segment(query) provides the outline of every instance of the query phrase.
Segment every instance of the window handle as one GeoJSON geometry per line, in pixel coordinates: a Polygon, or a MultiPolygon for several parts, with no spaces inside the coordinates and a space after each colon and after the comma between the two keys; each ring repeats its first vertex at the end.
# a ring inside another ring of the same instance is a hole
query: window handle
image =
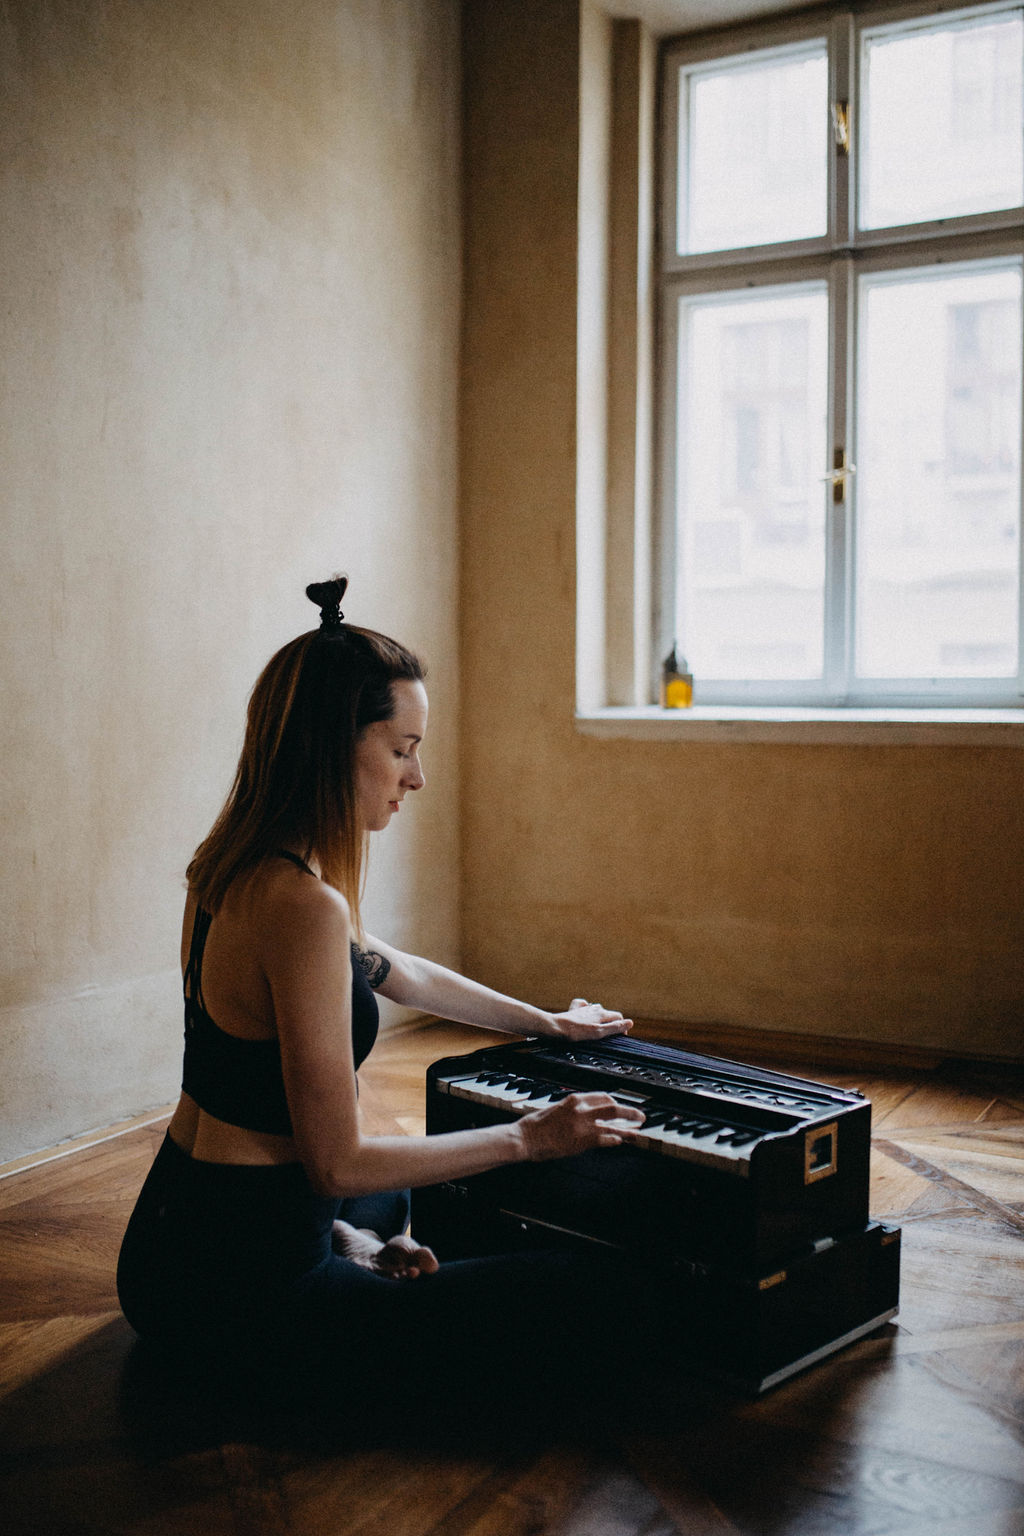
{"type": "Polygon", "coordinates": [[[840,504],[845,500],[847,485],[847,480],[856,474],[856,464],[847,463],[845,449],[836,449],[834,453],[834,469],[819,478],[824,482],[829,482],[832,487],[832,499],[835,504],[840,504]]]}
{"type": "Polygon", "coordinates": [[[834,142],[840,153],[848,156],[850,151],[850,118],[849,103],[845,101],[839,101],[831,103],[831,114],[833,130],[834,142]]]}

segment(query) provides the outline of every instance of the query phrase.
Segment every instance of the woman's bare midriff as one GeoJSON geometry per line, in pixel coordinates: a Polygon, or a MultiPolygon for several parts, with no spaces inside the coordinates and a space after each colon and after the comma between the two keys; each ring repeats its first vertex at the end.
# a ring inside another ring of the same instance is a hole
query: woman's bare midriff
{"type": "Polygon", "coordinates": [[[299,1161],[293,1137],[253,1131],[221,1121],[200,1108],[188,1094],[182,1093],[169,1125],[170,1137],[180,1149],[198,1161],[259,1166],[292,1163],[299,1161]]]}

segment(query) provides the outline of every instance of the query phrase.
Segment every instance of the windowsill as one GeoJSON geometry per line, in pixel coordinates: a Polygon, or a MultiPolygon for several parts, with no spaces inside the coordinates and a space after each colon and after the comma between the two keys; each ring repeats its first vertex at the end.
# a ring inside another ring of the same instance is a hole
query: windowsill
{"type": "Polygon", "coordinates": [[[685,710],[666,710],[653,706],[610,707],[576,713],[576,726],[580,734],[602,738],[656,741],[755,742],[777,744],[1003,746],[1024,747],[1024,710],[1003,709],[901,708],[808,708],[777,706],[702,705],[685,710]]]}

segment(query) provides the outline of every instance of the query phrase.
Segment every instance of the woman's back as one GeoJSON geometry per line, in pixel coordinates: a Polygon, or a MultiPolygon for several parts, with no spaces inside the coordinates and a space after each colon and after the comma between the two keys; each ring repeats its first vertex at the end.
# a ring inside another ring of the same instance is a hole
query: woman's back
{"type": "MultiPolygon", "coordinates": [[[[325,891],[308,865],[297,856],[284,850],[232,885],[214,917],[202,908],[195,892],[190,892],[183,921],[181,952],[185,999],[185,1055],[182,1099],[171,1125],[171,1136],[183,1150],[204,1161],[255,1164],[290,1162],[297,1158],[283,1077],[274,1000],[267,969],[283,925],[295,924],[310,899],[336,901],[336,893],[325,891]]],[[[352,969],[352,1024],[356,1065],[368,1054],[377,1032],[377,1003],[359,966],[352,969]]]]}

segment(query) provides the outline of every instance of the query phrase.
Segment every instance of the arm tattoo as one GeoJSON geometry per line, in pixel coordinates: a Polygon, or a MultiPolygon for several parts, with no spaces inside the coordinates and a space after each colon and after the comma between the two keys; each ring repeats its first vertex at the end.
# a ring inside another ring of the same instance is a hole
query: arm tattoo
{"type": "Polygon", "coordinates": [[[376,952],[362,950],[353,942],[351,946],[353,958],[361,967],[371,987],[378,990],[386,979],[391,968],[391,963],[383,956],[376,952]]]}

